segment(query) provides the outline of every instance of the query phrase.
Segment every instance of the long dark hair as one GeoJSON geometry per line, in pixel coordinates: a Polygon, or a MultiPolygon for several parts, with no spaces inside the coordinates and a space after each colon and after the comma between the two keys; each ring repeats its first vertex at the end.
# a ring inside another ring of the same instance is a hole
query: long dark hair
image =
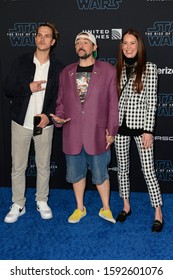
{"type": "Polygon", "coordinates": [[[138,42],[138,54],[137,65],[135,69],[135,71],[136,77],[134,82],[133,87],[135,91],[136,92],[140,93],[143,87],[142,80],[142,75],[145,70],[146,62],[146,52],[144,44],[141,36],[139,32],[135,30],[131,29],[128,29],[128,30],[124,32],[122,37],[121,42],[119,46],[118,55],[117,69],[117,73],[118,91],[120,95],[121,93],[120,86],[120,82],[122,71],[122,69],[124,65],[124,57],[122,49],[122,45],[123,41],[125,35],[128,34],[135,36],[138,42]]]}

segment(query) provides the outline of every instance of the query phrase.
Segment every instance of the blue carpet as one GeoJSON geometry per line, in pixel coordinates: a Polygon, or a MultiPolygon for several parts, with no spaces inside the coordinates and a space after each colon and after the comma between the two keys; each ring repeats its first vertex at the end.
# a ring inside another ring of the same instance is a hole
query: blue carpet
{"type": "MultiPolygon", "coordinates": [[[[7,224],[3,222],[4,217],[9,210],[11,202],[11,188],[1,187],[0,190],[0,259],[3,260],[173,260],[173,194],[163,194],[164,204],[163,211],[165,219],[164,230],[160,233],[151,233],[151,227],[154,215],[154,212],[150,205],[148,193],[131,193],[131,200],[132,214],[125,223],[112,224],[100,218],[98,214],[101,204],[98,192],[94,190],[87,190],[85,196],[85,205],[87,209],[87,216],[82,219],[78,224],[69,224],[67,221],[68,217],[73,211],[75,207],[75,202],[74,195],[72,190],[54,189],[50,190],[49,204],[52,209],[54,217],[50,220],[44,220],[40,218],[40,214],[36,211],[35,198],[35,188],[28,188],[26,193],[27,201],[26,208],[27,212],[15,223],[11,224],[7,224]]],[[[117,192],[112,192],[110,202],[113,213],[115,217],[122,208],[122,202],[117,192]]]]}

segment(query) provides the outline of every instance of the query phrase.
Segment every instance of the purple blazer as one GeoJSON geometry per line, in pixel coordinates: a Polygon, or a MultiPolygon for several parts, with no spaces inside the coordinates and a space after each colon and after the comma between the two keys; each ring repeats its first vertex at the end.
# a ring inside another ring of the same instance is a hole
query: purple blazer
{"type": "Polygon", "coordinates": [[[87,154],[94,155],[102,153],[106,151],[106,129],[108,129],[110,135],[115,136],[118,130],[118,101],[116,77],[116,70],[110,63],[99,61],[95,61],[95,62],[91,76],[88,89],[84,103],[82,105],[77,91],[76,78],[77,63],[72,64],[64,68],[60,75],[60,81],[59,88],[56,111],[57,116],[64,119],[70,118],[72,119],[63,126],[63,150],[65,154],[75,155],[80,153],[83,146],[87,154]]]}

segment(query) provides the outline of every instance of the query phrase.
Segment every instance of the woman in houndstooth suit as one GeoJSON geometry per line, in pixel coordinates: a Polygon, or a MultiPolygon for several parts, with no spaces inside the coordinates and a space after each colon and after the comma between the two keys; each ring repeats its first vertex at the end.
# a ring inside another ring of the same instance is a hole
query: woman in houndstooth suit
{"type": "Polygon", "coordinates": [[[153,132],[155,124],[155,118],[157,103],[157,82],[158,78],[157,73],[157,67],[155,64],[146,61],[145,50],[144,44],[139,32],[131,29],[129,29],[123,34],[118,55],[117,72],[118,88],[120,97],[119,100],[119,129],[118,134],[115,140],[115,146],[117,158],[118,170],[119,193],[124,203],[123,211],[117,216],[116,221],[124,222],[131,213],[130,198],[129,161],[130,163],[129,153],[131,138],[133,137],[136,143],[140,158],[142,169],[148,190],[152,207],[155,208],[155,215],[154,222],[152,226],[152,231],[159,232],[163,230],[163,220],[161,207],[162,205],[162,199],[159,184],[155,173],[153,151],[153,132]]]}

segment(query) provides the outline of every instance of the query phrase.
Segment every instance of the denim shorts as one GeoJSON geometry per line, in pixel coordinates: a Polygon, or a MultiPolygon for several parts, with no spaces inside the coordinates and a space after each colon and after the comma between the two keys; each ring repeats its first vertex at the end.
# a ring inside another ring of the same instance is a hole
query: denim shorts
{"type": "Polygon", "coordinates": [[[100,154],[96,155],[89,155],[83,148],[79,155],[65,155],[66,159],[67,170],[66,175],[66,180],[70,183],[75,183],[86,177],[88,169],[90,169],[92,176],[92,183],[97,185],[102,184],[105,180],[109,179],[108,166],[110,162],[111,158],[111,152],[110,150],[100,154]]]}

